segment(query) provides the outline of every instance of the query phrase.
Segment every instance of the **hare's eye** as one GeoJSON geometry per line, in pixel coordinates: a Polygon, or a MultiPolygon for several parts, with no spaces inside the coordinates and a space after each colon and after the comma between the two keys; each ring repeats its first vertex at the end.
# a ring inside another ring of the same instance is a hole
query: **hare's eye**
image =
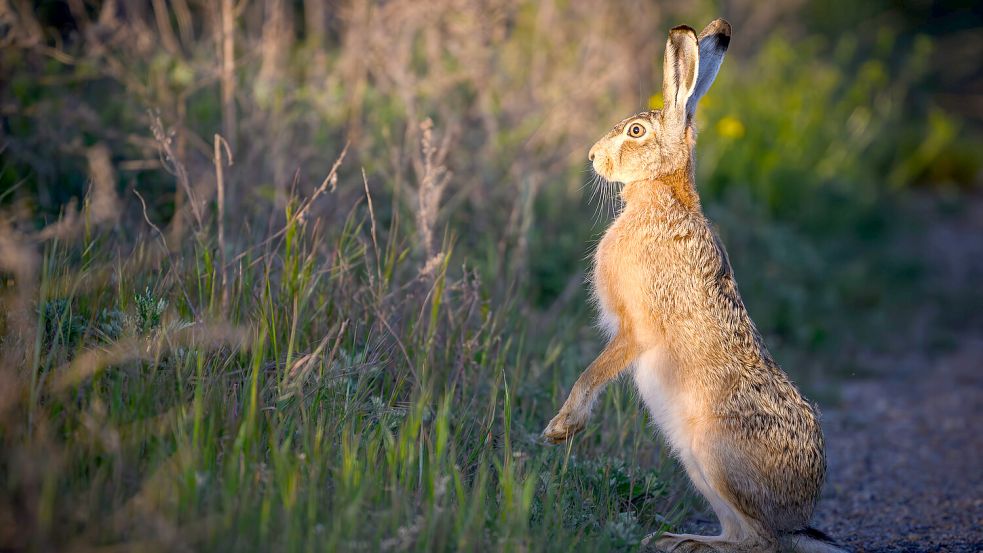
{"type": "Polygon", "coordinates": [[[638,123],[633,123],[628,128],[628,135],[634,138],[638,138],[644,135],[645,131],[645,127],[638,123]]]}

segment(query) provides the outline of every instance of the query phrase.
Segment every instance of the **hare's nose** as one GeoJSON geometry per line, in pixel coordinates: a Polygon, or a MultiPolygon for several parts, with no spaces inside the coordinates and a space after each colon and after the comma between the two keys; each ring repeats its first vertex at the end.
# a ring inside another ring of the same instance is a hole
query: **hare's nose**
{"type": "Polygon", "coordinates": [[[590,148],[592,149],[589,151],[588,157],[589,161],[593,161],[595,157],[595,152],[594,148],[590,148]]]}

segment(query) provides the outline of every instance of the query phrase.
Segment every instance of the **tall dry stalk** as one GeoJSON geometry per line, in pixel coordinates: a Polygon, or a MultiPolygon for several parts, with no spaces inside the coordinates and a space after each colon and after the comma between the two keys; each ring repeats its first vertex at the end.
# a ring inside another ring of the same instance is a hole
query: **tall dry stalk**
{"type": "Polygon", "coordinates": [[[171,24],[170,14],[164,0],[152,0],[152,5],[155,21],[162,44],[167,51],[173,54],[179,52],[180,48],[178,41],[171,24]]]}
{"type": "Polygon", "coordinates": [[[317,48],[322,46],[327,35],[326,22],[327,24],[327,8],[325,0],[304,0],[304,17],[307,43],[317,48]]]}
{"type": "Polygon", "coordinates": [[[194,35],[194,31],[191,11],[186,0],[172,0],[171,2],[181,39],[186,47],[193,45],[194,35]]]}
{"type": "Polygon", "coordinates": [[[97,225],[116,221],[120,214],[120,202],[117,195],[116,186],[117,179],[111,162],[109,149],[104,143],[100,143],[87,149],[86,156],[88,160],[91,183],[87,201],[89,223],[97,225]]]}
{"type": "Polygon", "coordinates": [[[288,155],[289,131],[285,124],[283,94],[284,70],[287,64],[289,51],[294,38],[291,9],[286,0],[265,0],[263,8],[264,18],[260,47],[261,57],[260,69],[253,88],[257,103],[266,109],[265,130],[272,143],[267,150],[272,166],[276,209],[281,211],[286,204],[288,195],[289,165],[288,155]]]}
{"type": "Polygon", "coordinates": [[[196,231],[200,232],[203,227],[203,219],[202,206],[192,189],[190,177],[184,163],[175,152],[173,146],[173,135],[165,130],[159,115],[151,113],[151,130],[159,150],[162,166],[177,179],[178,184],[186,194],[188,201],[188,205],[196,223],[196,231]]]}
{"type": "Polygon", "coordinates": [[[448,153],[453,132],[447,131],[439,147],[434,144],[433,135],[433,121],[428,118],[419,125],[421,133],[421,152],[414,164],[418,182],[416,218],[419,237],[428,260],[433,259],[437,253],[434,241],[434,232],[439,212],[441,197],[452,175],[444,164],[448,153]]]}
{"type": "Polygon", "coordinates": [[[223,316],[227,314],[228,310],[229,297],[227,256],[227,248],[225,240],[225,184],[222,156],[223,146],[229,166],[233,163],[231,150],[227,142],[218,134],[214,134],[214,164],[216,176],[217,202],[217,236],[219,252],[221,288],[221,312],[223,316]]]}
{"type": "Polygon", "coordinates": [[[221,90],[223,135],[230,143],[234,149],[237,142],[237,124],[235,102],[236,89],[235,70],[236,70],[234,53],[235,45],[235,31],[236,9],[233,0],[221,0],[220,5],[218,43],[220,48],[221,70],[220,86],[221,90]]]}

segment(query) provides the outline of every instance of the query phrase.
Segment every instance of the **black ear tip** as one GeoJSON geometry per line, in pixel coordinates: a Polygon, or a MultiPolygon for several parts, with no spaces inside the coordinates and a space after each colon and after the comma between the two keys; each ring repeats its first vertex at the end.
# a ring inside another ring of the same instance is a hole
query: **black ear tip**
{"type": "Polygon", "coordinates": [[[713,23],[717,26],[717,32],[729,38],[731,35],[732,29],[731,24],[726,20],[721,18],[717,18],[713,23]]]}
{"type": "Polygon", "coordinates": [[[721,49],[726,50],[729,46],[731,38],[729,34],[724,35],[719,35],[718,39],[721,49]]]}
{"type": "Polygon", "coordinates": [[[690,34],[694,37],[698,37],[696,31],[692,28],[686,25],[681,25],[673,27],[670,31],[670,36],[682,33],[690,34]]]}
{"type": "Polygon", "coordinates": [[[708,24],[704,30],[700,33],[699,38],[701,40],[707,37],[716,36],[720,43],[725,47],[729,44],[732,28],[729,22],[722,18],[718,18],[708,24]]]}

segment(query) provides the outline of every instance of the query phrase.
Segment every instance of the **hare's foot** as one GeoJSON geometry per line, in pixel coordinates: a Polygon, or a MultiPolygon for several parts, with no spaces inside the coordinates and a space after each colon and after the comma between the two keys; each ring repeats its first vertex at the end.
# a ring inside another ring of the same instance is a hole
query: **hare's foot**
{"type": "Polygon", "coordinates": [[[563,442],[585,428],[587,419],[589,414],[586,409],[578,408],[569,410],[564,408],[552,419],[543,432],[543,437],[548,441],[555,444],[563,442]]]}
{"type": "Polygon", "coordinates": [[[645,553],[716,553],[719,551],[710,544],[720,538],[683,534],[663,533],[650,535],[643,540],[641,551],[645,553]]]}
{"type": "Polygon", "coordinates": [[[641,551],[647,553],[752,553],[769,551],[773,549],[766,544],[746,542],[734,542],[722,536],[703,536],[687,534],[680,534],[664,533],[658,536],[653,534],[642,541],[641,551]]]}

